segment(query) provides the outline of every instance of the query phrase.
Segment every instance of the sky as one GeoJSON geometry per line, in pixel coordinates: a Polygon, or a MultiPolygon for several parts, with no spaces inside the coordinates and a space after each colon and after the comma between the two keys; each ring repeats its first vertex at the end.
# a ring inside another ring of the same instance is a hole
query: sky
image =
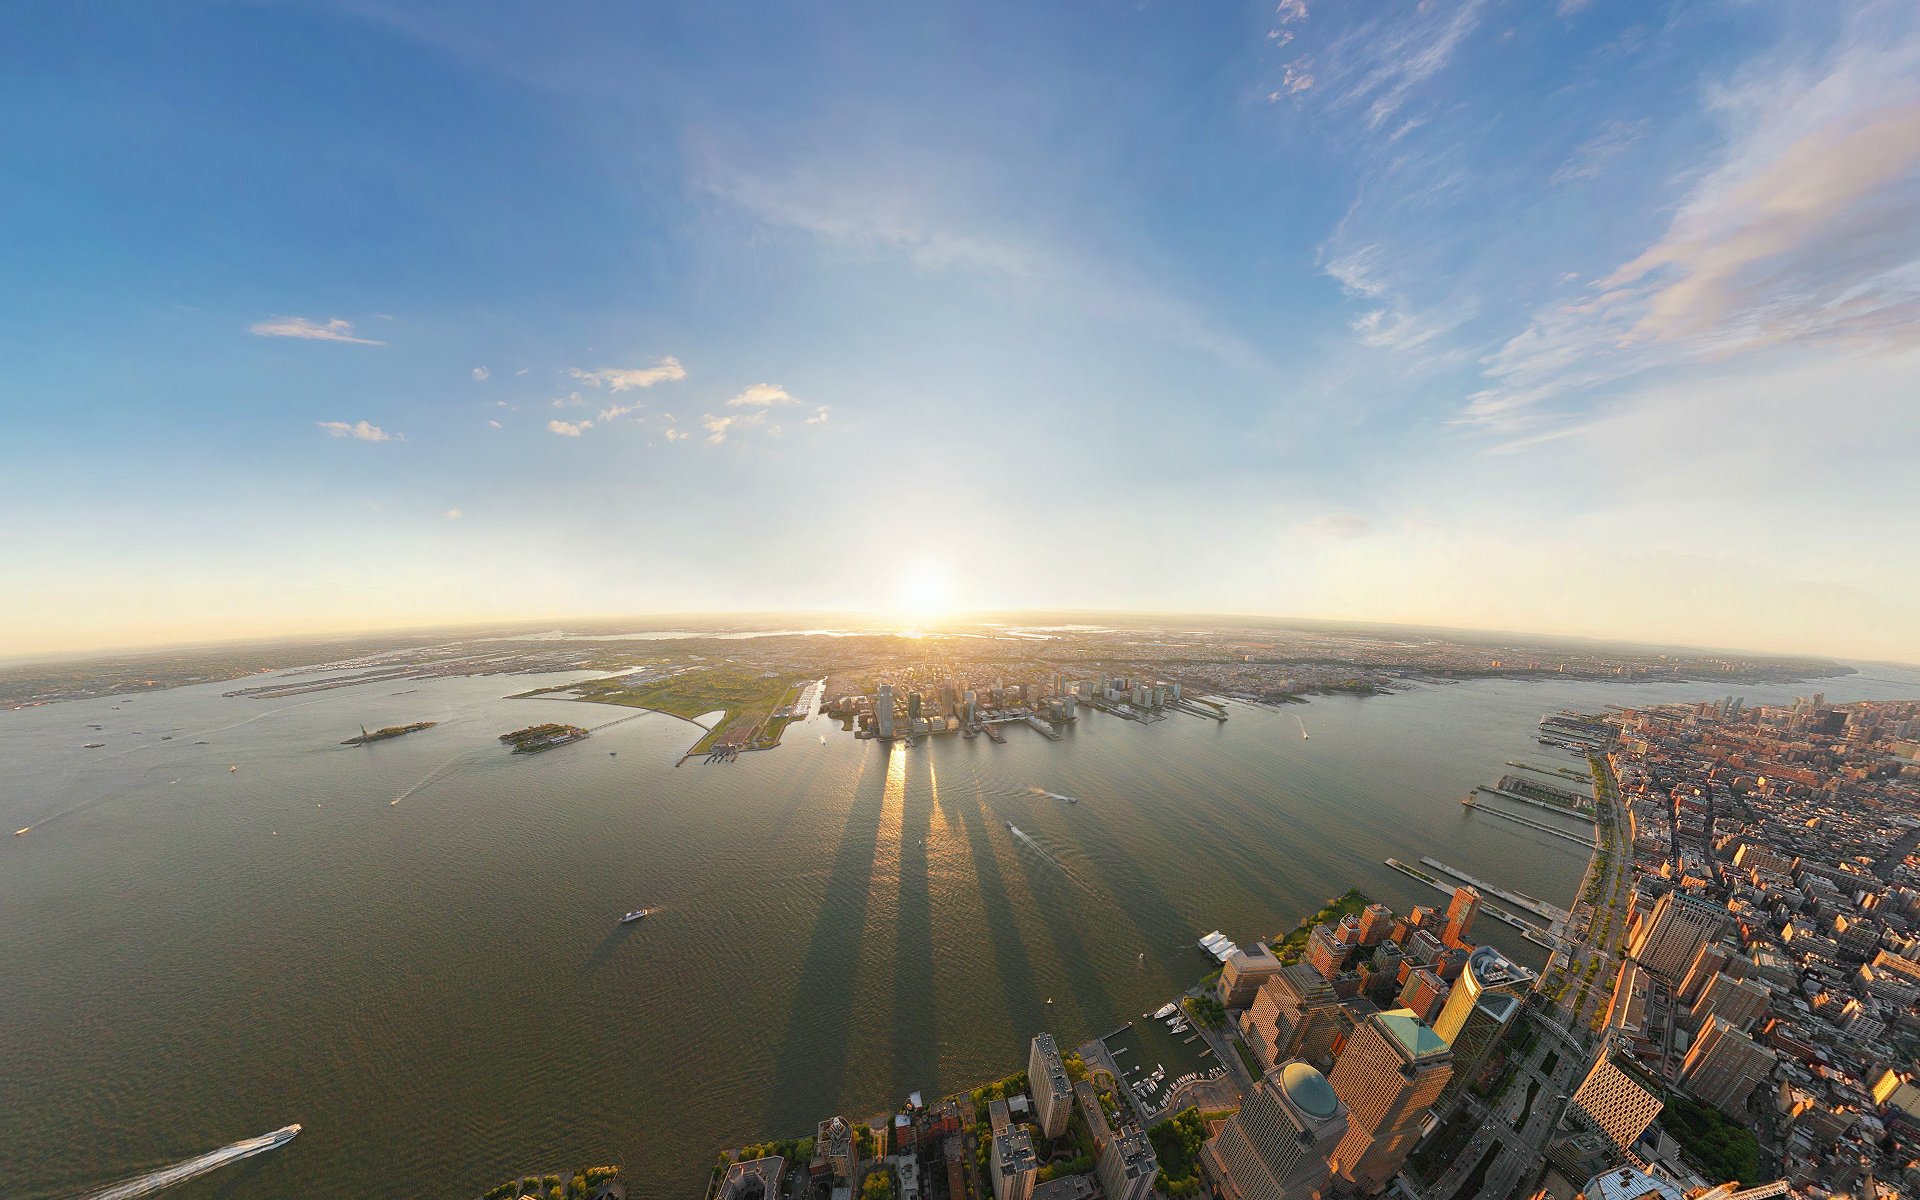
{"type": "Polygon", "coordinates": [[[352,629],[663,612],[849,610],[928,617],[955,610],[1187,611],[1389,621],[1920,662],[1920,8],[1908,3],[1573,0],[878,4],[181,3],[13,6],[0,56],[0,610],[0,649],[26,653],[352,629]]]}

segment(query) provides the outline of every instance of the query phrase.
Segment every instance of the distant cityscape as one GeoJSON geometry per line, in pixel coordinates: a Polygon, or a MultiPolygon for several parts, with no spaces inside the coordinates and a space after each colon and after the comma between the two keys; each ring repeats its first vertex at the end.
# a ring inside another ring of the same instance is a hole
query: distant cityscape
{"type": "MultiPolygon", "coordinates": [[[[866,1117],[824,1116],[812,1136],[727,1151],[715,1166],[707,1200],[1146,1200],[1151,1196],[1262,1200],[1391,1195],[1417,1200],[1524,1197],[1540,1200],[1744,1200],[1909,1195],[1920,1183],[1920,868],[1920,702],[1828,704],[1818,693],[1787,706],[1723,702],[1544,717],[1541,743],[1573,753],[1575,765],[1521,765],[1476,805],[1534,803],[1591,821],[1593,858],[1572,910],[1494,889],[1547,924],[1518,921],[1552,949],[1539,973],[1473,937],[1491,903],[1469,882],[1404,915],[1352,893],[1297,930],[1241,947],[1215,932],[1197,948],[1220,959],[1219,969],[1142,1022],[1165,1022],[1199,1065],[1168,1081],[1166,1065],[1129,1057],[1131,1024],[1062,1052],[1052,1032],[1036,1032],[1025,1069],[971,1091],[866,1117]]],[[[1213,714],[1175,683],[1119,678],[973,687],[902,673],[909,686],[840,696],[829,706],[872,738],[908,738],[1000,720],[1071,721],[1081,701],[1143,719],[1172,709],[1213,714]]]]}

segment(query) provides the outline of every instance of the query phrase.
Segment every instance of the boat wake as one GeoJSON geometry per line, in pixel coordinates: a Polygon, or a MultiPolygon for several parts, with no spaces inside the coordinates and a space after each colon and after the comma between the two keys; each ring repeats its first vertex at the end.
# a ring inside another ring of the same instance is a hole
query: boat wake
{"type": "Polygon", "coordinates": [[[459,755],[434,768],[390,801],[390,806],[395,806],[429,786],[442,780],[464,764],[481,756],[493,753],[490,747],[484,750],[470,752],[459,755]]]}
{"type": "Polygon", "coordinates": [[[300,1132],[301,1126],[294,1124],[268,1134],[243,1140],[222,1148],[122,1182],[87,1195],[83,1200],[135,1200],[211,1172],[221,1167],[284,1145],[300,1132]]]}
{"type": "Polygon", "coordinates": [[[1062,873],[1065,877],[1091,894],[1098,895],[1097,891],[1078,877],[1068,866],[1045,849],[1039,842],[1010,822],[1006,822],[1006,827],[1013,838],[1026,846],[1034,853],[1062,873]]]}
{"type": "Polygon", "coordinates": [[[1036,797],[1047,798],[1067,802],[1077,803],[1077,798],[1047,790],[1038,786],[1029,786],[1028,793],[1036,797]]]}

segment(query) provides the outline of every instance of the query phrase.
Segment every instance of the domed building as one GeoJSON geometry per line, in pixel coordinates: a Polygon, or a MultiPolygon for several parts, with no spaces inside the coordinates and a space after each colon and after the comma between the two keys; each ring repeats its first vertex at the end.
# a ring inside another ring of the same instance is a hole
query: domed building
{"type": "Polygon", "coordinates": [[[1255,1086],[1240,1109],[1202,1150],[1200,1163],[1223,1200],[1319,1200],[1330,1174],[1329,1157],[1348,1128],[1348,1110],[1323,1074],[1303,1060],[1293,1059],[1273,1067],[1255,1086]]]}

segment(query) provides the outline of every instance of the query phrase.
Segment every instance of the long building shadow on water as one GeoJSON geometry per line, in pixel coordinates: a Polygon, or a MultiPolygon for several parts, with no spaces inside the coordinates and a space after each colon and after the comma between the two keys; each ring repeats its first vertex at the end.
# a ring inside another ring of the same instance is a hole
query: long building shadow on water
{"type": "Polygon", "coordinates": [[[1017,917],[989,836],[988,823],[995,819],[980,791],[977,779],[969,779],[966,786],[974,792],[972,803],[958,802],[947,810],[957,815],[968,842],[989,940],[995,957],[995,968],[1010,1026],[1016,1030],[1029,1028],[1044,1018],[1044,1003],[1032,977],[1031,958],[1020,935],[1017,917]]]}
{"type": "Polygon", "coordinates": [[[889,1101],[896,1102],[910,1091],[932,1088],[938,1068],[938,1024],[934,983],[935,968],[928,842],[937,787],[931,756],[920,754],[909,761],[902,798],[892,1024],[893,1028],[889,1101]]]}
{"type": "Polygon", "coordinates": [[[840,1103],[855,1012],[853,1001],[872,884],[887,777],[887,751],[879,743],[869,743],[871,749],[862,765],[805,958],[800,969],[768,1099],[766,1129],[787,1130],[790,1122],[833,1112],[840,1103]]]}

